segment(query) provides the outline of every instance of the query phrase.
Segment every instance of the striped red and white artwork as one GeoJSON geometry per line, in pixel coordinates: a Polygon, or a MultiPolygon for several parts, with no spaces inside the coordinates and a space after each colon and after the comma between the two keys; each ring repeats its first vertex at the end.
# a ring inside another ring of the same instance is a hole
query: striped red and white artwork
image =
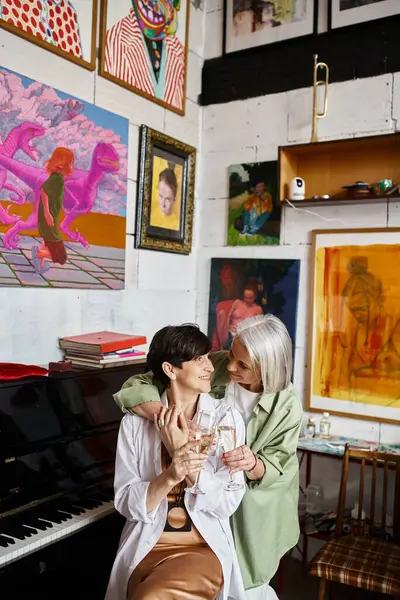
{"type": "MultiPolygon", "coordinates": [[[[101,67],[101,75],[111,79],[171,109],[183,114],[185,101],[186,53],[187,34],[186,27],[188,6],[182,8],[185,2],[181,2],[181,9],[177,13],[178,25],[175,33],[161,36],[157,43],[151,40],[146,39],[146,35],[139,23],[138,15],[134,8],[130,8],[122,18],[115,18],[122,11],[117,11],[114,2],[128,4],[122,0],[108,0],[106,19],[102,43],[104,47],[102,54],[104,58],[101,67]],[[158,72],[157,68],[162,61],[160,57],[164,54],[164,65],[158,72]],[[152,43],[154,47],[153,61],[151,55],[152,43]]],[[[149,4],[154,8],[159,0],[150,0],[149,4]]]]}

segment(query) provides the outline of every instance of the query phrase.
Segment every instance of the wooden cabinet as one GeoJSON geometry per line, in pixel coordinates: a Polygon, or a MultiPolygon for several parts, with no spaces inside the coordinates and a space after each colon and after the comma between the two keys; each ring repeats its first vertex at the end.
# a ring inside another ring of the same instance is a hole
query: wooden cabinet
{"type": "Polygon", "coordinates": [[[291,180],[295,177],[301,177],[305,182],[306,200],[291,201],[292,204],[300,207],[305,205],[364,204],[372,202],[392,200],[399,200],[400,194],[378,196],[371,194],[367,197],[353,197],[340,188],[344,185],[348,185],[358,181],[366,182],[372,184],[384,179],[391,179],[394,185],[400,183],[400,133],[374,136],[285,146],[279,147],[279,197],[282,205],[288,205],[286,201],[289,197],[289,188],[291,180]],[[327,194],[331,195],[329,199],[313,198],[315,196],[322,196],[327,194]]]}

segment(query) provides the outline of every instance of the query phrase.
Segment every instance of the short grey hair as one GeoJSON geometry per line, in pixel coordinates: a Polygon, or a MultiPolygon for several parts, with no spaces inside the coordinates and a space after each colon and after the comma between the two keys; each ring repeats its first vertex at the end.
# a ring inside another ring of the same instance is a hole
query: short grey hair
{"type": "Polygon", "coordinates": [[[237,338],[247,349],[253,366],[260,368],[263,387],[265,393],[275,393],[284,389],[290,384],[293,364],[292,351],[292,342],[286,327],[280,319],[271,314],[251,317],[240,322],[237,327],[237,338]]]}

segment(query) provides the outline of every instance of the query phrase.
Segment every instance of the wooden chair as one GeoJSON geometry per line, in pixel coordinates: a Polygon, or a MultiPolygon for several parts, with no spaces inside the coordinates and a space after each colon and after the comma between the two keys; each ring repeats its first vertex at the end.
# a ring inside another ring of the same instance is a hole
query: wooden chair
{"type": "Polygon", "coordinates": [[[310,563],[310,573],[320,578],[318,600],[324,600],[328,580],[338,582],[382,594],[400,597],[400,456],[391,454],[353,449],[346,445],[343,464],[337,515],[337,520],[334,538],[319,551],[310,563]],[[350,458],[360,464],[359,495],[358,503],[359,507],[355,533],[343,536],[343,528],[349,465],[350,458]],[[368,537],[364,534],[361,518],[364,501],[365,464],[372,465],[372,474],[370,508],[369,520],[366,529],[368,537]],[[389,472],[394,468],[395,474],[393,517],[393,541],[386,541],[386,515],[391,503],[388,503],[388,484],[389,472]],[[376,522],[376,509],[377,468],[383,469],[382,507],[380,511],[380,521],[379,528],[376,522]]]}

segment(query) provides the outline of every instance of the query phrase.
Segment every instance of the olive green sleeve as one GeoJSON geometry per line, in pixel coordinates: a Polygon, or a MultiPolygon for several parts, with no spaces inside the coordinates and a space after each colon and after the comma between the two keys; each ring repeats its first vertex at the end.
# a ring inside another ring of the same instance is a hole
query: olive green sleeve
{"type": "MultiPolygon", "coordinates": [[[[147,372],[149,373],[136,375],[128,379],[123,385],[120,391],[113,395],[115,401],[123,412],[130,412],[131,409],[143,403],[150,402],[159,402],[161,395],[165,388],[155,377],[152,372],[147,372]]],[[[214,367],[214,371],[211,376],[211,395],[217,398],[223,397],[225,393],[225,388],[229,379],[226,367],[228,363],[227,352],[218,352],[210,354],[210,357],[214,367]]]]}
{"type": "Polygon", "coordinates": [[[149,372],[145,374],[136,375],[128,379],[123,385],[120,391],[113,395],[115,401],[123,412],[130,412],[131,409],[143,403],[150,402],[159,402],[164,386],[154,377],[153,373],[149,372]]]}
{"type": "Polygon", "coordinates": [[[265,472],[261,480],[249,481],[248,483],[250,488],[255,488],[259,487],[264,488],[272,486],[277,481],[279,477],[283,475],[287,469],[292,470],[297,469],[293,464],[292,457],[296,454],[297,446],[301,428],[302,422],[301,420],[286,429],[277,432],[268,442],[265,446],[256,453],[257,457],[264,463],[265,468],[265,472]]]}
{"type": "Polygon", "coordinates": [[[227,368],[229,362],[228,357],[228,351],[219,351],[210,354],[210,358],[214,368],[214,371],[211,375],[211,395],[216,398],[220,399],[224,397],[226,387],[229,382],[229,374],[227,368]]]}

